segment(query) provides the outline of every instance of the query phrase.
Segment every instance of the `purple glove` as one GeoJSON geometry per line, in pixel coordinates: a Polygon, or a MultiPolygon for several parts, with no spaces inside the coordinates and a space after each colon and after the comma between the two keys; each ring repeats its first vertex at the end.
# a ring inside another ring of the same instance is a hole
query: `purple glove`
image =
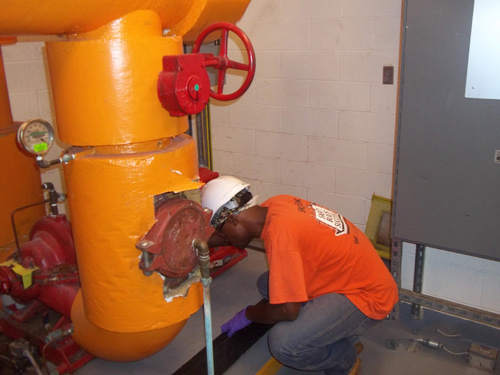
{"type": "Polygon", "coordinates": [[[221,326],[221,332],[223,333],[227,333],[228,336],[232,338],[233,334],[251,324],[251,321],[246,318],[245,316],[246,308],[237,313],[235,316],[221,326]]]}

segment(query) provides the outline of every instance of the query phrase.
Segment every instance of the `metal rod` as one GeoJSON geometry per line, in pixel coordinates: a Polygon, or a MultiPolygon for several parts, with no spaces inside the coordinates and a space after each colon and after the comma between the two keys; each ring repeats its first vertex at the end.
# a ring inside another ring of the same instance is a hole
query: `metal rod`
{"type": "Polygon", "coordinates": [[[208,375],[214,375],[214,365],[213,352],[212,331],[211,309],[210,296],[210,286],[211,280],[209,267],[210,263],[209,248],[207,242],[199,239],[193,239],[193,247],[198,250],[199,263],[201,274],[201,280],[203,285],[204,303],[205,338],[206,340],[207,364],[207,369],[208,375]]]}
{"type": "Polygon", "coordinates": [[[19,240],[17,234],[17,230],[16,228],[14,215],[18,212],[25,209],[32,207],[50,202],[50,199],[45,199],[43,201],[31,204],[15,209],[11,214],[11,219],[12,227],[14,232],[14,236],[17,250],[18,252],[20,247],[19,240]]]}
{"type": "Polygon", "coordinates": [[[44,375],[42,371],[38,365],[35,359],[31,353],[28,349],[24,349],[22,354],[30,361],[37,375],[44,375]]]}
{"type": "Polygon", "coordinates": [[[401,301],[414,304],[418,304],[419,306],[441,312],[461,318],[466,319],[483,324],[491,326],[496,328],[500,328],[500,314],[498,314],[464,305],[438,298],[415,292],[402,288],[399,293],[401,301]]]}
{"type": "MultiPolygon", "coordinates": [[[[413,291],[417,293],[421,293],[423,285],[423,278],[425,255],[425,246],[423,245],[417,244],[416,248],[415,259],[414,278],[413,287],[413,291]]],[[[421,315],[421,306],[418,304],[412,304],[411,315],[413,319],[420,319],[421,315]]]]}
{"type": "Polygon", "coordinates": [[[55,189],[53,184],[49,182],[42,184],[42,188],[46,190],[48,190],[49,194],[50,206],[51,215],[55,215],[54,216],[58,215],[58,201],[59,195],[55,189]]]}

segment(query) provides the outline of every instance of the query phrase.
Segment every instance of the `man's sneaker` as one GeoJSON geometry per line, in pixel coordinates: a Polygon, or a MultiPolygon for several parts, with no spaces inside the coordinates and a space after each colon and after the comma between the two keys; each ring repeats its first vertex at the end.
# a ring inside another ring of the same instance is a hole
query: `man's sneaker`
{"type": "Polygon", "coordinates": [[[361,366],[361,361],[359,357],[357,357],[354,365],[349,374],[350,375],[358,375],[360,374],[361,366]]]}
{"type": "Polygon", "coordinates": [[[359,340],[355,345],[356,350],[358,355],[363,351],[364,347],[364,346],[359,340]]]}

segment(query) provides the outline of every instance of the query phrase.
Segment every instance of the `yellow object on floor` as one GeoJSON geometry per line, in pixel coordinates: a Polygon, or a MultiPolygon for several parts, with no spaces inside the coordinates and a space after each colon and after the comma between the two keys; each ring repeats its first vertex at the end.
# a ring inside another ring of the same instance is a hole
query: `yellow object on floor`
{"type": "Polygon", "coordinates": [[[277,373],[281,368],[282,366],[278,361],[271,357],[271,359],[255,374],[258,375],[273,375],[277,373]]]}
{"type": "Polygon", "coordinates": [[[358,375],[360,374],[361,366],[361,361],[359,357],[357,357],[354,365],[349,375],[358,375]]]}

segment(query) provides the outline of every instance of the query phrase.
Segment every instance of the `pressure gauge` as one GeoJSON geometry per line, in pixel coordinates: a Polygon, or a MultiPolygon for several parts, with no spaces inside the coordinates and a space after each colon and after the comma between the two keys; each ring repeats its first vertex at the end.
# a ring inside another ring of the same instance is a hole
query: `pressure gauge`
{"type": "Polygon", "coordinates": [[[17,135],[18,142],[29,152],[36,155],[43,155],[49,150],[53,143],[54,139],[54,132],[52,127],[48,122],[41,119],[33,119],[35,120],[30,120],[22,124],[19,129],[17,135]]]}

